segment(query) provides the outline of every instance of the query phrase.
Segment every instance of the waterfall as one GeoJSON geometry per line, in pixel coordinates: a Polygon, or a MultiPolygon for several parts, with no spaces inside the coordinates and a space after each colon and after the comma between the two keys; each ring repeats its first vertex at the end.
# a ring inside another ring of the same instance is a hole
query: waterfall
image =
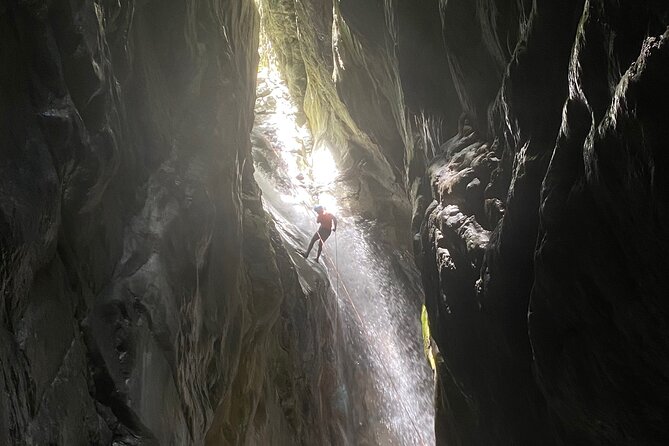
{"type": "Polygon", "coordinates": [[[262,191],[263,205],[272,216],[306,289],[318,280],[329,281],[332,299],[337,299],[338,340],[341,356],[337,392],[330,403],[346,413],[349,424],[345,438],[337,439],[334,444],[377,445],[434,445],[433,377],[422,350],[420,310],[423,299],[419,276],[410,254],[397,249],[384,240],[382,227],[355,214],[342,199],[344,193],[333,158],[326,143],[321,141],[314,148],[307,128],[296,124],[297,111],[278,73],[271,65],[259,71],[256,122],[253,137],[256,180],[262,191]],[[325,243],[320,263],[314,262],[316,247],[311,252],[310,259],[303,259],[299,250],[305,249],[317,226],[312,208],[317,202],[338,217],[339,228],[325,243]]]}

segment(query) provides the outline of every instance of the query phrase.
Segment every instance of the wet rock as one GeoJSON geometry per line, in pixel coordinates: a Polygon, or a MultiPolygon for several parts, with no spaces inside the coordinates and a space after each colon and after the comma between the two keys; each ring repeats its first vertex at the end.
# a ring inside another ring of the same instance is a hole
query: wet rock
{"type": "Polygon", "coordinates": [[[253,122],[259,20],[253,1],[240,0],[231,2],[10,2],[0,7],[0,109],[4,118],[0,126],[0,287],[2,291],[0,333],[0,436],[5,444],[296,444],[325,444],[331,436],[322,417],[337,419],[319,405],[322,394],[315,383],[321,370],[332,366],[316,347],[333,334],[323,303],[307,300],[281,242],[263,208],[253,174],[249,136],[253,122]],[[310,359],[301,355],[311,348],[310,359]]]}
{"type": "MultiPolygon", "coordinates": [[[[668,12],[662,1],[618,2],[595,0],[572,2],[525,1],[505,3],[492,0],[475,2],[451,1],[418,2],[339,2],[332,17],[335,99],[320,102],[345,106],[357,129],[342,131],[346,136],[364,132],[374,144],[344,145],[344,150],[364,174],[359,202],[363,210],[398,183],[410,198],[415,255],[422,268],[432,333],[442,356],[437,375],[437,437],[439,444],[643,444],[664,439],[649,413],[661,413],[662,402],[648,395],[645,402],[630,402],[621,388],[622,376],[635,377],[635,382],[662,383],[661,373],[647,377],[629,364],[642,362],[662,364],[664,349],[653,343],[653,359],[630,356],[628,352],[641,350],[642,339],[661,339],[661,329],[633,330],[622,321],[646,321],[652,328],[663,325],[648,314],[662,314],[658,307],[622,304],[621,289],[629,296],[658,296],[662,294],[643,273],[666,263],[663,226],[662,161],[661,151],[650,148],[663,138],[657,129],[665,127],[659,92],[656,104],[636,98],[643,91],[666,91],[662,75],[662,34],[666,31],[668,12]],[[590,318],[597,321],[610,314],[614,321],[597,323],[600,340],[591,327],[570,332],[590,318]],[[602,285],[608,275],[629,279],[626,285],[615,279],[617,288],[602,285]],[[633,226],[654,239],[652,243],[628,232],[633,226]],[[622,419],[627,406],[633,406],[632,419],[622,419]],[[608,310],[604,313],[590,299],[599,299],[608,310]],[[612,364],[613,352],[620,352],[621,363],[612,364]],[[642,256],[634,247],[652,245],[642,256]],[[613,382],[597,377],[604,369],[613,382]],[[596,259],[602,266],[594,267],[584,259],[596,259]],[[393,174],[376,175],[390,167],[393,174]],[[601,382],[601,390],[587,387],[601,382]],[[563,345],[571,336],[575,344],[563,345]]],[[[309,22],[304,10],[296,14],[298,26],[309,22]]],[[[311,122],[319,122],[318,111],[306,110],[311,122]]],[[[307,43],[301,50],[318,59],[307,43]]]]}
{"type": "MultiPolygon", "coordinates": [[[[437,442],[452,445],[666,444],[666,362],[664,277],[667,261],[666,107],[669,9],[663,1],[467,1],[381,2],[361,0],[335,2],[261,2],[267,12],[262,19],[299,108],[296,113],[316,135],[295,151],[326,141],[334,148],[347,201],[362,216],[379,219],[391,245],[408,245],[412,236],[423,279],[432,334],[440,353],[436,376],[437,442]]],[[[335,442],[348,398],[334,376],[331,350],[320,351],[334,336],[318,274],[304,270],[301,280],[279,234],[264,212],[253,174],[249,136],[253,121],[258,18],[251,0],[223,2],[10,2],[0,6],[0,73],[1,99],[0,286],[2,290],[0,435],[10,443],[118,444],[278,444],[335,442]],[[336,404],[322,411],[325,396],[336,404]]],[[[253,137],[253,149],[269,174],[280,162],[270,138],[253,137]]],[[[274,108],[268,85],[260,85],[259,112],[274,108]]]]}
{"type": "Polygon", "coordinates": [[[663,444],[668,433],[652,414],[661,414],[667,404],[644,389],[661,389],[665,378],[653,364],[663,364],[667,354],[664,344],[650,341],[663,338],[662,308],[657,301],[663,293],[652,278],[666,263],[666,235],[657,222],[666,221],[664,195],[658,191],[663,180],[657,169],[666,160],[655,147],[666,139],[661,109],[666,88],[666,8],[650,1],[640,5],[592,1],[581,7],[535,2],[529,15],[514,22],[513,9],[489,2],[466,6],[449,1],[444,13],[446,23],[454,23],[473,11],[482,20],[493,10],[503,19],[494,28],[482,21],[463,32],[479,35],[473,59],[462,60],[462,39],[450,27],[446,38],[451,64],[459,70],[482,70],[484,74],[455,79],[464,106],[480,130],[470,142],[461,134],[446,144],[427,169],[433,204],[417,194],[414,220],[422,219],[418,258],[422,266],[431,330],[441,354],[437,392],[437,443],[442,444],[663,444]],[[511,58],[495,57],[494,42],[499,35],[515,35],[515,29],[523,30],[511,58]],[[477,144],[488,166],[477,177],[473,168],[477,144]],[[500,78],[486,68],[495,60],[509,65],[500,78]]]}

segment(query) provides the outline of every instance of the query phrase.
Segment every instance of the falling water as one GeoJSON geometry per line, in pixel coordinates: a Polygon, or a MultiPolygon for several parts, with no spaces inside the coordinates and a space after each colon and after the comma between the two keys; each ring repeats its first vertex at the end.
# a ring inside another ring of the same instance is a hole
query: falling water
{"type": "Polygon", "coordinates": [[[417,272],[408,253],[395,249],[383,239],[380,228],[373,222],[356,217],[337,198],[341,196],[336,167],[327,146],[323,143],[310,150],[304,150],[311,143],[308,131],[295,123],[296,112],[287,91],[276,71],[271,65],[260,71],[254,151],[266,151],[260,156],[256,156],[256,179],[262,190],[265,208],[271,213],[288,249],[304,248],[317,227],[312,207],[317,201],[339,217],[339,228],[326,243],[320,265],[314,262],[316,246],[307,261],[294,254],[294,261],[327,274],[339,308],[345,355],[343,387],[340,394],[354,423],[352,444],[403,445],[434,445],[432,394],[432,374],[423,355],[419,315],[422,296],[417,272]]]}

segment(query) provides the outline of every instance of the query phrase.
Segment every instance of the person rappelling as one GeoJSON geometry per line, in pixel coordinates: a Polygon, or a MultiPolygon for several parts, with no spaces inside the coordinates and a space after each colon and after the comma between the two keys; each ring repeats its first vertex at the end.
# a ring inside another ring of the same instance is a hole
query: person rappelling
{"type": "Polygon", "coordinates": [[[317,214],[316,222],[320,224],[320,226],[313,236],[307,249],[303,256],[304,258],[308,258],[310,252],[315,242],[319,241],[317,255],[315,260],[318,262],[322,251],[323,243],[328,239],[332,232],[336,231],[337,227],[337,220],[335,216],[325,210],[324,206],[318,205],[313,208],[313,209],[317,214]]]}

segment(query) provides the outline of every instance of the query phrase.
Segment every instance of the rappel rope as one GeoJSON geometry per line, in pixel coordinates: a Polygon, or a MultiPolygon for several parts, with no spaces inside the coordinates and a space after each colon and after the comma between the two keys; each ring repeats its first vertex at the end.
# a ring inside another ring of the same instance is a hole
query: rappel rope
{"type": "MultiPolygon", "coordinates": [[[[372,336],[367,332],[367,328],[345,284],[342,281],[342,287],[346,294],[359,322],[367,337],[371,338],[372,336]]],[[[336,295],[339,296],[339,283],[340,275],[337,260],[337,236],[336,231],[334,231],[335,245],[335,265],[330,259],[326,257],[325,260],[329,260],[330,265],[334,270],[336,274],[336,295]]],[[[419,441],[424,445],[425,444],[419,430],[409,412],[402,398],[398,398],[401,407],[407,417],[410,421],[419,441]]],[[[383,361],[378,361],[382,366],[385,372],[389,378],[396,395],[400,395],[392,375],[386,365],[383,361]]],[[[324,246],[325,242],[317,231],[320,242],[324,246]]],[[[378,351],[374,353],[378,356],[378,351]]]]}
{"type": "MultiPolygon", "coordinates": [[[[335,230],[335,265],[338,266],[338,261],[337,257],[338,253],[337,242],[337,235],[335,230]]],[[[336,282],[336,293],[338,296],[339,292],[339,276],[337,273],[336,282]]]]}

